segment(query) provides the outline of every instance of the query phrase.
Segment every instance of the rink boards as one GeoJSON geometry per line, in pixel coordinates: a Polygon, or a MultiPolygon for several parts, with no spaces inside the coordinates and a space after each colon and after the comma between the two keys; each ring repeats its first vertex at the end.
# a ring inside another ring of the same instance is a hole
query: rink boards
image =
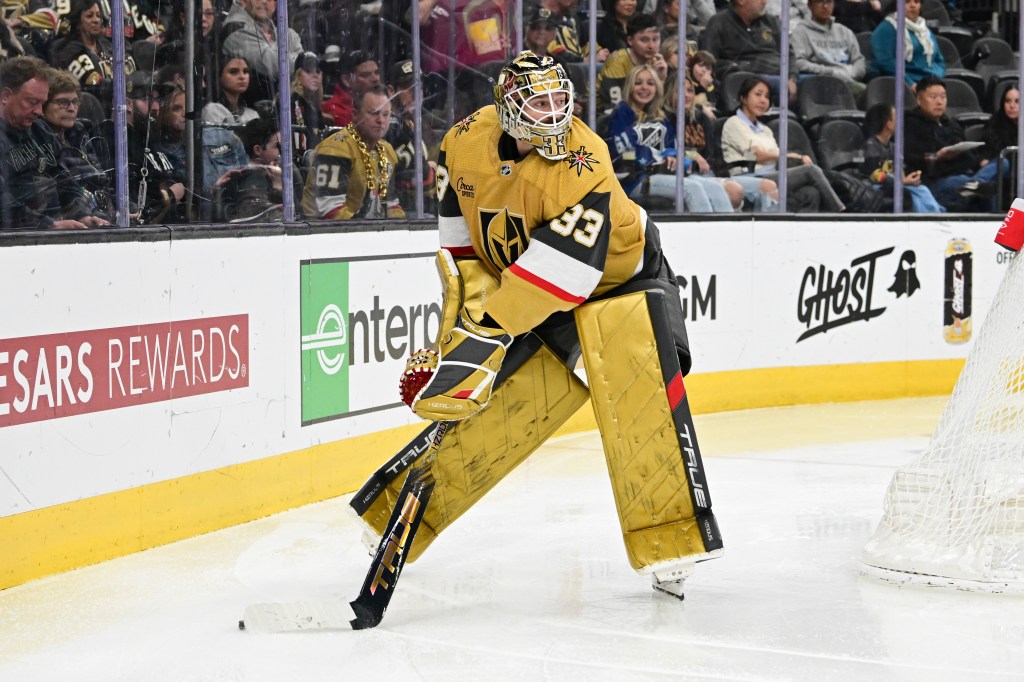
{"type": "MultiPolygon", "coordinates": [[[[0,243],[0,274],[5,294],[0,305],[0,551],[0,588],[242,522],[354,490],[366,475],[418,430],[418,422],[397,399],[397,379],[408,351],[430,344],[437,332],[440,296],[433,263],[437,231],[416,225],[410,230],[280,228],[244,234],[166,231],[143,241],[94,241],[84,235],[79,243],[0,243]]],[[[999,221],[977,222],[660,222],[665,250],[680,279],[694,356],[694,373],[686,383],[695,412],[790,404],[943,394],[951,389],[1008,261],[992,240],[999,221]]],[[[571,431],[594,428],[588,407],[569,424],[571,431]]]]}

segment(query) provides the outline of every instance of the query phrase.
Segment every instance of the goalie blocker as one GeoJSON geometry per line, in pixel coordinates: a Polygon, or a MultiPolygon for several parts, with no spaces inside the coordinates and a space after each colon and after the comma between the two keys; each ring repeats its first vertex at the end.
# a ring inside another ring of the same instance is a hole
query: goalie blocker
{"type": "MultiPolygon", "coordinates": [[[[571,313],[557,313],[531,333],[517,338],[498,377],[490,403],[470,418],[453,423],[434,464],[435,488],[421,528],[407,559],[414,562],[437,536],[558,429],[589,396],[601,434],[628,559],[638,573],[659,573],[721,554],[722,542],[715,517],[683,380],[689,365],[688,345],[675,279],[665,266],[659,278],[629,283],[606,297],[586,303],[571,313]],[[589,389],[571,371],[581,353],[587,370],[589,389]]],[[[401,489],[400,471],[422,455],[424,432],[376,473],[350,504],[379,538],[383,533],[401,489]]]]}

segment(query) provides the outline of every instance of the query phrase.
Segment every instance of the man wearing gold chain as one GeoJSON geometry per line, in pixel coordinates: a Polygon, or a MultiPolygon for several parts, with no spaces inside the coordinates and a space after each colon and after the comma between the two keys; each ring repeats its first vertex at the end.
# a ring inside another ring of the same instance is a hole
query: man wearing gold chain
{"type": "Polygon", "coordinates": [[[391,105],[385,90],[378,87],[356,94],[354,119],[350,124],[318,145],[308,171],[303,196],[303,210],[307,218],[333,219],[337,220],[357,218],[367,219],[404,218],[405,214],[399,204],[394,179],[394,172],[397,156],[392,146],[383,139],[390,123],[391,105]]]}

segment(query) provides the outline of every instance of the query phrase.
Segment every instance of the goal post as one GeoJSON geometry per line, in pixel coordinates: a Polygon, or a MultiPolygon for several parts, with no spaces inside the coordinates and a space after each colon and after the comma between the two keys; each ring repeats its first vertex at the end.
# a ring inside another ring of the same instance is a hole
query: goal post
{"type": "MultiPolygon", "coordinates": [[[[1013,258],[930,442],[917,460],[895,472],[885,497],[883,518],[863,550],[861,573],[897,583],[914,583],[977,591],[1024,593],[1024,262],[1024,258],[1013,258]]],[[[1014,201],[1017,217],[1024,222],[1024,200],[1014,201]]]]}

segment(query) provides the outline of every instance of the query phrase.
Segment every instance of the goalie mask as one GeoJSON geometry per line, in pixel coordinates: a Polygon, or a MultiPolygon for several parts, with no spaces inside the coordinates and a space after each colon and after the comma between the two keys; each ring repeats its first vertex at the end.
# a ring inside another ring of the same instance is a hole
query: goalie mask
{"type": "Polygon", "coordinates": [[[567,157],[566,137],[572,125],[573,103],[573,86],[564,68],[550,57],[539,57],[531,51],[524,51],[502,69],[494,87],[494,98],[501,127],[513,138],[532,144],[544,158],[557,160],[567,157]]]}

